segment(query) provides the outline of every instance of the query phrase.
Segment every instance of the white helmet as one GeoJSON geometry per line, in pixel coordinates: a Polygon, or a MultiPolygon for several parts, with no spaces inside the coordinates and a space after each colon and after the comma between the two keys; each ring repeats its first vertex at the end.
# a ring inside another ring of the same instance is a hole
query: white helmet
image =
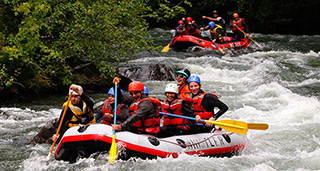
{"type": "Polygon", "coordinates": [[[165,91],[165,93],[169,92],[178,94],[178,88],[177,84],[173,83],[168,83],[170,84],[167,84],[165,91]]]}
{"type": "MultiPolygon", "coordinates": [[[[69,92],[68,95],[70,95],[71,91],[73,95],[80,95],[74,91],[70,89],[69,88],[69,92]]],[[[83,91],[82,87],[79,85],[77,85],[77,89],[78,88],[80,92],[83,91]]]]}

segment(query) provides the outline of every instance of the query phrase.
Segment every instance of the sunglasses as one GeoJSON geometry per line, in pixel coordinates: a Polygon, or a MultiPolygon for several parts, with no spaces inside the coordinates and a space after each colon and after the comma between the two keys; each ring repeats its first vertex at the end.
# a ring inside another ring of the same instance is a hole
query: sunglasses
{"type": "Polygon", "coordinates": [[[133,94],[137,95],[138,93],[142,93],[138,91],[134,91],[136,92],[130,92],[130,95],[134,95],[133,94]]]}
{"type": "Polygon", "coordinates": [[[181,78],[185,78],[185,76],[181,74],[176,75],[177,79],[178,77],[181,78]]]}

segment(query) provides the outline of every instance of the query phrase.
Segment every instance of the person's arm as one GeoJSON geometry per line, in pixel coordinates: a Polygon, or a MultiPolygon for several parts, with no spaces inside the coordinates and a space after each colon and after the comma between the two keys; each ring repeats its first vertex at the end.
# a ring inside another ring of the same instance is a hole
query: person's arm
{"type": "Polygon", "coordinates": [[[100,120],[103,116],[104,118],[103,113],[103,109],[102,108],[94,115],[96,119],[96,121],[100,120]]]}
{"type": "MultiPolygon", "coordinates": [[[[65,125],[66,122],[71,120],[71,119],[73,116],[73,114],[70,108],[68,107],[62,122],[62,125],[61,126],[65,125]]],[[[62,118],[61,118],[63,114],[64,110],[65,109],[62,109],[59,119],[57,123],[57,127],[58,127],[60,123],[62,118]]]]}
{"type": "Polygon", "coordinates": [[[130,114],[129,116],[129,107],[126,105],[124,105],[121,110],[121,113],[119,114],[117,114],[117,119],[122,120],[127,120],[125,119],[129,118],[130,114]]]}
{"type": "Polygon", "coordinates": [[[217,119],[228,110],[228,106],[224,103],[222,102],[214,96],[213,95],[208,93],[208,94],[205,95],[201,103],[201,104],[206,111],[210,111],[214,112],[214,107],[220,108],[219,109],[219,111],[211,117],[215,118],[215,120],[217,119]]]}
{"type": "Polygon", "coordinates": [[[206,26],[201,28],[199,29],[202,30],[209,28],[209,25],[206,26]]]}
{"type": "Polygon", "coordinates": [[[190,106],[188,101],[182,100],[181,110],[183,114],[183,115],[193,117],[197,116],[196,115],[192,110],[190,106]]]}
{"type": "Polygon", "coordinates": [[[182,103],[182,107],[181,112],[182,110],[183,115],[196,118],[196,122],[200,122],[201,118],[201,117],[193,112],[190,106],[190,103],[187,101],[183,100],[182,103]]]}
{"type": "Polygon", "coordinates": [[[83,93],[80,95],[81,98],[86,104],[91,111],[93,111],[94,102],[93,99],[83,93]]]}
{"type": "Polygon", "coordinates": [[[120,124],[123,130],[139,120],[140,120],[141,117],[149,114],[156,113],[156,110],[153,103],[151,101],[147,100],[140,102],[137,110],[124,122],[120,124]]]}
{"type": "Polygon", "coordinates": [[[213,21],[219,21],[215,18],[205,16],[202,17],[210,20],[213,21]]]}

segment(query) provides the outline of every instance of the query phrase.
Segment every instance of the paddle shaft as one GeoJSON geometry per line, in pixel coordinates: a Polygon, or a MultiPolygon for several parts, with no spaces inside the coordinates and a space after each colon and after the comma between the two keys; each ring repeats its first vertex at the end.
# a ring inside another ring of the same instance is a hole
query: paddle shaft
{"type": "Polygon", "coordinates": [[[172,37],[169,43],[169,45],[170,45],[173,39],[176,35],[179,29],[182,24],[183,20],[179,25],[177,29],[177,31],[176,29],[173,37],[172,37]]]}
{"type": "MultiPolygon", "coordinates": [[[[68,98],[67,103],[65,107],[62,115],[61,118],[57,131],[55,135],[58,136],[59,133],[62,126],[63,121],[68,107],[72,94],[72,92],[70,92],[70,94],[68,98]]],[[[52,145],[50,149],[50,151],[47,157],[47,159],[50,159],[51,155],[52,152],[56,141],[53,141],[52,145]]]]}
{"type": "MultiPolygon", "coordinates": [[[[117,83],[115,83],[115,96],[114,111],[114,116],[113,114],[114,118],[114,124],[113,122],[114,126],[116,124],[117,110],[117,83]]],[[[115,130],[113,130],[113,135],[115,135],[115,130]]]]}
{"type": "MultiPolygon", "coordinates": [[[[160,114],[165,115],[176,117],[177,117],[185,119],[194,120],[194,121],[197,119],[194,118],[185,116],[172,114],[169,113],[159,112],[160,114]]],[[[200,120],[203,122],[205,122],[205,120],[203,119],[200,120]]]]}
{"type": "MultiPolygon", "coordinates": [[[[115,135],[116,133],[114,129],[113,132],[112,141],[109,153],[109,160],[107,161],[112,162],[116,160],[117,152],[117,147],[115,139],[115,135]]],[[[117,82],[115,82],[115,91],[114,89],[115,95],[114,111],[113,117],[114,115],[114,124],[113,122],[114,126],[116,124],[117,110],[117,82]]]]}
{"type": "Polygon", "coordinates": [[[208,36],[210,40],[217,46],[222,53],[227,54],[227,53],[220,48],[215,42],[213,42],[213,39],[204,31],[202,31],[206,34],[207,38],[208,36]]]}
{"type": "Polygon", "coordinates": [[[263,47],[256,42],[249,36],[247,36],[247,34],[240,28],[236,25],[235,25],[241,32],[253,42],[258,46],[261,48],[263,47]]]}
{"type": "MultiPolygon", "coordinates": [[[[213,121],[201,119],[202,122],[211,123],[216,125],[228,131],[241,134],[246,134],[247,132],[247,125],[245,122],[239,121],[235,121],[234,119],[234,124],[232,123],[224,123],[224,121],[223,120],[217,121],[213,121]],[[242,125],[239,125],[240,124],[242,125]]],[[[179,115],[171,114],[169,113],[159,112],[160,114],[165,115],[176,117],[192,120],[196,120],[195,118],[179,115]]]]}
{"type": "Polygon", "coordinates": [[[96,123],[100,123],[104,118],[107,118],[104,116],[102,117],[98,120],[97,119],[96,123]]]}

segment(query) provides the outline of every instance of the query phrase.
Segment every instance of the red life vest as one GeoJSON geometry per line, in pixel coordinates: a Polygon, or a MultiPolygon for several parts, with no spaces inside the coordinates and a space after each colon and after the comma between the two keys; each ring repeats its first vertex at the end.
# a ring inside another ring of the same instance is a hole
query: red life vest
{"type": "MultiPolygon", "coordinates": [[[[184,26],[182,29],[181,25],[178,31],[177,30],[177,35],[188,35],[188,32],[184,26]]],[[[176,30],[179,28],[177,27],[174,29],[176,30]]]]}
{"type": "Polygon", "coordinates": [[[194,26],[193,25],[189,25],[187,28],[188,33],[191,35],[195,36],[199,36],[200,34],[199,29],[198,29],[194,26]]]}
{"type": "MultiPolygon", "coordinates": [[[[105,114],[106,113],[114,114],[114,110],[108,100],[105,100],[102,108],[103,114],[104,116],[105,114]]],[[[114,120],[113,116],[112,118],[107,118],[105,117],[102,122],[104,123],[102,124],[105,124],[109,125],[113,124],[114,120]]],[[[117,107],[117,115],[120,114],[121,114],[122,109],[124,105],[125,104],[119,104],[117,107]]],[[[121,122],[121,123],[125,121],[123,120],[121,120],[117,119],[117,122],[121,122]]]]}
{"type": "Polygon", "coordinates": [[[191,90],[190,92],[189,88],[187,84],[187,81],[184,83],[180,86],[179,85],[178,91],[178,95],[182,100],[188,98],[188,97],[191,93],[191,90]]]}
{"type": "Polygon", "coordinates": [[[155,134],[156,133],[160,131],[160,122],[159,107],[161,106],[161,102],[156,98],[150,97],[146,98],[145,98],[131,104],[130,107],[129,111],[130,115],[134,115],[133,114],[138,108],[138,104],[139,106],[140,102],[147,100],[151,101],[156,109],[156,116],[144,116],[140,118],[141,119],[131,125],[132,127],[136,127],[135,128],[143,133],[155,134]]]}
{"type": "Polygon", "coordinates": [[[235,25],[237,25],[240,29],[244,31],[245,28],[244,27],[242,24],[242,22],[244,19],[245,18],[241,18],[237,21],[233,20],[232,24],[233,22],[233,25],[232,31],[237,31],[238,29],[238,28],[234,26],[235,25]]]}
{"type": "MultiPolygon", "coordinates": [[[[186,124],[192,123],[187,119],[179,118],[166,115],[164,115],[163,125],[166,126],[170,125],[180,129],[188,130],[191,128],[186,124]]],[[[170,105],[167,100],[163,103],[162,104],[162,112],[174,114],[183,116],[182,109],[182,100],[180,99],[175,99],[170,105]]]]}
{"type": "MultiPolygon", "coordinates": [[[[199,115],[202,118],[200,119],[204,119],[206,120],[213,116],[214,112],[212,111],[206,111],[201,105],[201,103],[204,97],[204,96],[209,93],[204,93],[206,92],[199,94],[194,97],[193,96],[193,101],[192,110],[193,110],[195,114],[199,115]]],[[[217,98],[218,98],[216,94],[210,93],[211,94],[217,98]]]]}

